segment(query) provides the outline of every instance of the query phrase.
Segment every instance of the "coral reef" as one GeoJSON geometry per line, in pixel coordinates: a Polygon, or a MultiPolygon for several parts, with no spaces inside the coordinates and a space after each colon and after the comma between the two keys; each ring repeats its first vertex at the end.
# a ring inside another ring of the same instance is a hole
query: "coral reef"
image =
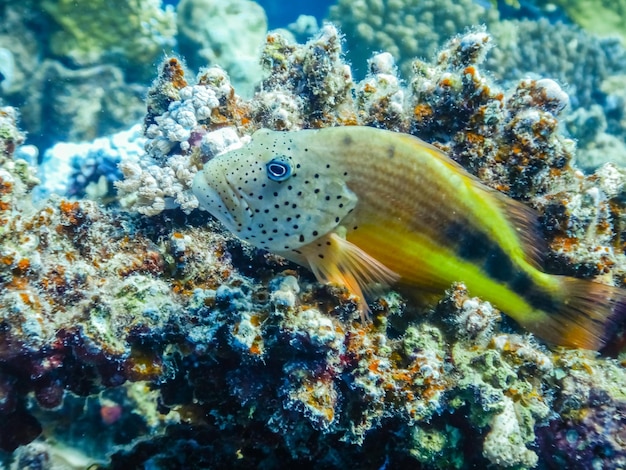
{"type": "Polygon", "coordinates": [[[145,139],[141,129],[141,125],[137,124],[130,129],[113,135],[96,139],[88,143],[59,143],[48,149],[44,154],[38,167],[38,174],[42,182],[35,190],[36,199],[44,199],[53,194],[69,196],[75,198],[84,198],[109,203],[117,197],[114,187],[114,183],[121,179],[121,173],[117,167],[121,160],[128,162],[138,161],[144,153],[145,139]]]}
{"type": "Polygon", "coordinates": [[[22,124],[28,132],[30,142],[41,147],[42,151],[57,141],[72,141],[91,140],[98,136],[121,130],[140,120],[145,111],[143,102],[146,86],[153,73],[153,65],[165,51],[171,51],[174,46],[175,18],[172,8],[162,9],[159,0],[90,2],[77,8],[75,2],[69,1],[28,0],[24,2],[0,2],[0,45],[14,64],[0,90],[5,103],[21,108],[22,124]]]}
{"type": "Polygon", "coordinates": [[[618,0],[610,2],[599,2],[591,0],[578,0],[574,1],[556,0],[552,0],[548,2],[544,0],[538,0],[538,4],[552,6],[556,5],[562,8],[571,19],[586,30],[600,36],[614,36],[619,37],[622,43],[626,45],[626,29],[624,26],[623,18],[626,13],[626,3],[622,0],[618,0]]]}
{"type": "MultiPolygon", "coordinates": [[[[410,76],[414,59],[428,59],[453,35],[465,32],[471,25],[484,24],[497,47],[488,56],[484,68],[505,84],[512,85],[525,76],[551,78],[566,88],[573,114],[562,119],[572,137],[580,141],[577,162],[581,169],[591,172],[607,161],[622,161],[624,150],[626,108],[621,84],[626,70],[626,48],[614,37],[599,38],[573,24],[555,23],[543,17],[522,20],[510,18],[505,20],[496,8],[487,9],[480,2],[412,1],[352,2],[340,0],[330,11],[329,17],[340,25],[345,34],[349,56],[360,72],[371,52],[381,49],[392,54],[405,76],[410,76]],[[589,126],[594,129],[598,138],[589,139],[589,126]]],[[[515,8],[546,10],[545,2],[522,2],[515,8]]],[[[560,2],[565,9],[589,8],[592,2],[560,2]]],[[[602,15],[610,7],[602,5],[595,13],[602,15]]],[[[614,15],[621,22],[621,16],[614,15]]]]}
{"type": "Polygon", "coordinates": [[[382,50],[393,55],[403,71],[408,72],[410,68],[410,61],[416,58],[431,58],[448,38],[465,31],[469,27],[497,20],[498,16],[497,10],[486,8],[471,0],[453,1],[427,0],[418,1],[412,0],[384,0],[380,1],[369,0],[357,2],[346,0],[340,0],[330,8],[328,18],[339,25],[346,36],[347,49],[354,61],[357,70],[362,70],[365,63],[372,53],[382,50]]]}
{"type": "Polygon", "coordinates": [[[563,121],[571,136],[578,140],[577,163],[582,170],[593,171],[607,161],[617,162],[623,160],[625,139],[623,87],[610,85],[619,83],[626,70],[626,49],[614,38],[598,38],[572,25],[550,24],[545,18],[538,21],[505,20],[490,26],[498,45],[487,60],[488,68],[501,80],[510,81],[524,75],[549,77],[565,85],[565,89],[570,97],[571,109],[563,121]],[[540,38],[547,47],[538,47],[534,38],[540,38]]]}
{"type": "Polygon", "coordinates": [[[248,0],[240,0],[225,2],[217,0],[182,0],[177,7],[177,37],[178,49],[189,67],[197,71],[202,67],[218,65],[226,70],[234,86],[242,96],[251,96],[255,85],[260,81],[261,73],[259,62],[259,47],[267,32],[267,21],[264,10],[258,3],[248,0]]]}
{"type": "Polygon", "coordinates": [[[356,84],[342,54],[339,32],[330,24],[306,44],[293,44],[279,34],[269,34],[261,58],[267,74],[260,92],[248,101],[238,96],[223,68],[202,69],[194,80],[186,76],[179,59],[166,58],[148,94],[145,122],[146,154],[122,159],[120,167],[125,180],[117,182],[123,208],[107,208],[83,199],[74,201],[53,197],[33,206],[34,170],[17,158],[16,148],[24,141],[11,108],[0,111],[0,412],[0,464],[20,468],[36,461],[44,469],[63,459],[112,467],[275,468],[280,466],[386,468],[527,468],[554,465],[619,465],[623,458],[622,418],[626,378],[622,361],[590,352],[547,347],[508,321],[495,307],[475,297],[459,282],[428,308],[412,303],[391,290],[371,300],[372,322],[361,322],[355,298],[340,288],[317,284],[311,274],[278,257],[241,243],[200,212],[189,188],[195,172],[216,154],[244,143],[260,126],[283,130],[359,124],[413,133],[443,149],[487,184],[538,209],[549,245],[546,249],[551,272],[589,277],[622,286],[626,277],[622,234],[625,171],[609,164],[587,177],[571,165],[575,145],[561,134],[559,121],[569,98],[554,80],[524,78],[505,89],[490,80],[482,67],[493,41],[487,31],[475,30],[450,40],[432,62],[416,61],[404,82],[390,54],[380,53],[369,59],[367,76],[356,84]],[[76,422],[67,422],[75,409],[85,410],[76,422]],[[69,428],[76,426],[85,437],[77,441],[69,428]]]}
{"type": "Polygon", "coordinates": [[[602,90],[602,83],[610,77],[626,71],[626,51],[619,42],[611,38],[598,38],[574,26],[560,23],[552,24],[544,19],[536,21],[506,20],[490,25],[489,30],[496,37],[497,47],[487,60],[487,64],[499,80],[511,81],[530,74],[552,78],[565,85],[574,108],[588,107],[594,104],[605,104],[606,97],[602,90]],[[541,37],[546,46],[538,48],[535,38],[541,37]]]}
{"type": "Polygon", "coordinates": [[[162,10],[160,0],[124,1],[92,1],[77,9],[75,2],[68,0],[40,0],[40,6],[53,20],[49,46],[52,55],[69,59],[73,64],[81,66],[108,63],[123,65],[133,81],[132,73],[142,74],[147,72],[133,64],[150,64],[160,57],[164,50],[174,45],[172,39],[175,33],[174,20],[174,13],[172,9],[162,10]]]}

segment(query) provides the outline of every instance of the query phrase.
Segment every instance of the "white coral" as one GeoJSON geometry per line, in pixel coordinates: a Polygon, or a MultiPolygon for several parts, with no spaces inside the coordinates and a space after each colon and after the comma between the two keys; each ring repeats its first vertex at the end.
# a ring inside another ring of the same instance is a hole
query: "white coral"
{"type": "Polygon", "coordinates": [[[491,430],[484,439],[483,455],[493,464],[501,468],[519,467],[530,468],[534,467],[538,461],[537,454],[527,448],[524,441],[513,401],[507,397],[503,397],[504,409],[492,419],[491,426],[491,430]]]}

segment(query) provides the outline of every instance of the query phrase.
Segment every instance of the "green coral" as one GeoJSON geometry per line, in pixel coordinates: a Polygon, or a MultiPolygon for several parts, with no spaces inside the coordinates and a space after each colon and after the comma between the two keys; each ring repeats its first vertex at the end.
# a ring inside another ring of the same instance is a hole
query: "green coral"
{"type": "Polygon", "coordinates": [[[537,3],[544,6],[555,5],[561,7],[566,14],[576,23],[587,31],[600,36],[619,36],[624,44],[626,44],[626,0],[552,0],[546,1],[544,0],[537,3]]]}
{"type": "Polygon", "coordinates": [[[88,2],[81,2],[80,9],[74,0],[43,0],[40,7],[54,19],[58,29],[52,33],[50,40],[50,50],[57,56],[68,57],[79,65],[95,64],[110,56],[120,61],[140,64],[151,63],[172,46],[176,29],[174,12],[170,9],[162,10],[160,0],[96,0],[88,2]]]}
{"type": "Polygon", "coordinates": [[[462,438],[460,430],[451,426],[446,425],[443,430],[429,428],[416,425],[411,428],[409,450],[409,454],[421,463],[426,465],[430,468],[443,469],[462,468],[464,461],[461,444],[462,438]]]}

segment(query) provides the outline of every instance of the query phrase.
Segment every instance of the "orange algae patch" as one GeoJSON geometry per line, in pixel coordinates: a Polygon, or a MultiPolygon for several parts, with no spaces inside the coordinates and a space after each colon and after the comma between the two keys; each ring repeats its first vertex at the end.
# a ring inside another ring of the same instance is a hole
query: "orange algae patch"
{"type": "Polygon", "coordinates": [[[485,137],[479,134],[471,132],[466,132],[465,137],[466,141],[474,145],[483,145],[485,140],[485,137]]]}
{"type": "Polygon", "coordinates": [[[7,289],[12,290],[16,290],[20,291],[29,289],[29,284],[27,280],[24,277],[18,276],[12,278],[10,282],[6,284],[7,289]]]}
{"type": "Polygon", "coordinates": [[[573,237],[561,236],[556,236],[551,243],[552,249],[556,251],[563,251],[568,252],[573,250],[577,246],[579,242],[577,238],[573,237]]]}
{"type": "Polygon", "coordinates": [[[425,104],[418,104],[414,109],[414,115],[417,120],[425,120],[429,118],[433,115],[433,111],[431,107],[429,105],[425,104]]]}
{"type": "Polygon", "coordinates": [[[23,274],[27,272],[30,267],[30,262],[27,258],[23,258],[18,261],[16,268],[15,268],[18,274],[23,274]]]}
{"type": "Polygon", "coordinates": [[[249,349],[249,352],[254,355],[262,355],[263,351],[260,345],[256,343],[261,339],[258,335],[255,339],[254,342],[249,349]]]}
{"type": "Polygon", "coordinates": [[[42,305],[40,300],[37,295],[35,295],[27,291],[28,286],[25,284],[19,293],[19,297],[25,305],[33,310],[38,312],[42,309],[42,305]]]}
{"type": "Polygon", "coordinates": [[[4,180],[4,179],[0,178],[0,195],[7,195],[11,193],[13,189],[13,184],[10,182],[4,180]]]}
{"type": "Polygon", "coordinates": [[[163,372],[162,362],[159,356],[153,351],[151,349],[134,347],[129,357],[126,362],[127,369],[130,376],[130,380],[137,381],[154,379],[160,376],[163,372]]]}
{"type": "Polygon", "coordinates": [[[476,73],[476,71],[475,67],[471,66],[469,66],[464,69],[464,74],[467,75],[474,76],[476,73]]]}
{"type": "Polygon", "coordinates": [[[40,282],[42,288],[48,291],[53,291],[58,293],[62,293],[69,287],[67,281],[65,268],[61,265],[57,265],[51,269],[41,277],[40,282]]]}
{"type": "Polygon", "coordinates": [[[253,326],[258,327],[262,322],[260,315],[252,315],[250,318],[250,322],[253,326]]]}
{"type": "Polygon", "coordinates": [[[376,91],[376,88],[372,85],[370,83],[366,83],[364,87],[363,91],[367,93],[372,93],[376,91]]]}
{"type": "Polygon", "coordinates": [[[80,203],[64,200],[60,202],[59,207],[63,216],[65,216],[69,222],[73,225],[78,225],[82,220],[82,212],[80,208],[80,203]]]}
{"type": "Polygon", "coordinates": [[[181,89],[187,86],[187,82],[184,78],[184,70],[179,60],[175,58],[170,58],[164,67],[164,73],[167,77],[171,84],[177,89],[181,89]]]}

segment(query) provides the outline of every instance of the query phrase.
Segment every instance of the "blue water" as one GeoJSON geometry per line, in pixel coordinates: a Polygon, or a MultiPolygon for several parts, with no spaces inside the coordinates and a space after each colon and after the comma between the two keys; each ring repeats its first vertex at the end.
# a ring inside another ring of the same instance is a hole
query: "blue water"
{"type": "Polygon", "coordinates": [[[320,0],[316,1],[304,0],[292,0],[288,2],[283,0],[262,0],[257,2],[263,6],[268,17],[269,28],[272,29],[284,26],[296,20],[299,15],[311,15],[316,17],[319,23],[327,15],[329,6],[337,2],[330,0],[320,0]]]}
{"type": "MultiPolygon", "coordinates": [[[[326,17],[330,6],[336,2],[332,0],[319,0],[315,1],[307,0],[293,0],[289,1],[279,0],[259,0],[258,2],[265,9],[268,19],[269,28],[272,29],[283,27],[296,20],[299,15],[314,15],[319,22],[326,17]]],[[[163,0],[164,5],[176,6],[180,1],[177,0],[163,0]]]]}

